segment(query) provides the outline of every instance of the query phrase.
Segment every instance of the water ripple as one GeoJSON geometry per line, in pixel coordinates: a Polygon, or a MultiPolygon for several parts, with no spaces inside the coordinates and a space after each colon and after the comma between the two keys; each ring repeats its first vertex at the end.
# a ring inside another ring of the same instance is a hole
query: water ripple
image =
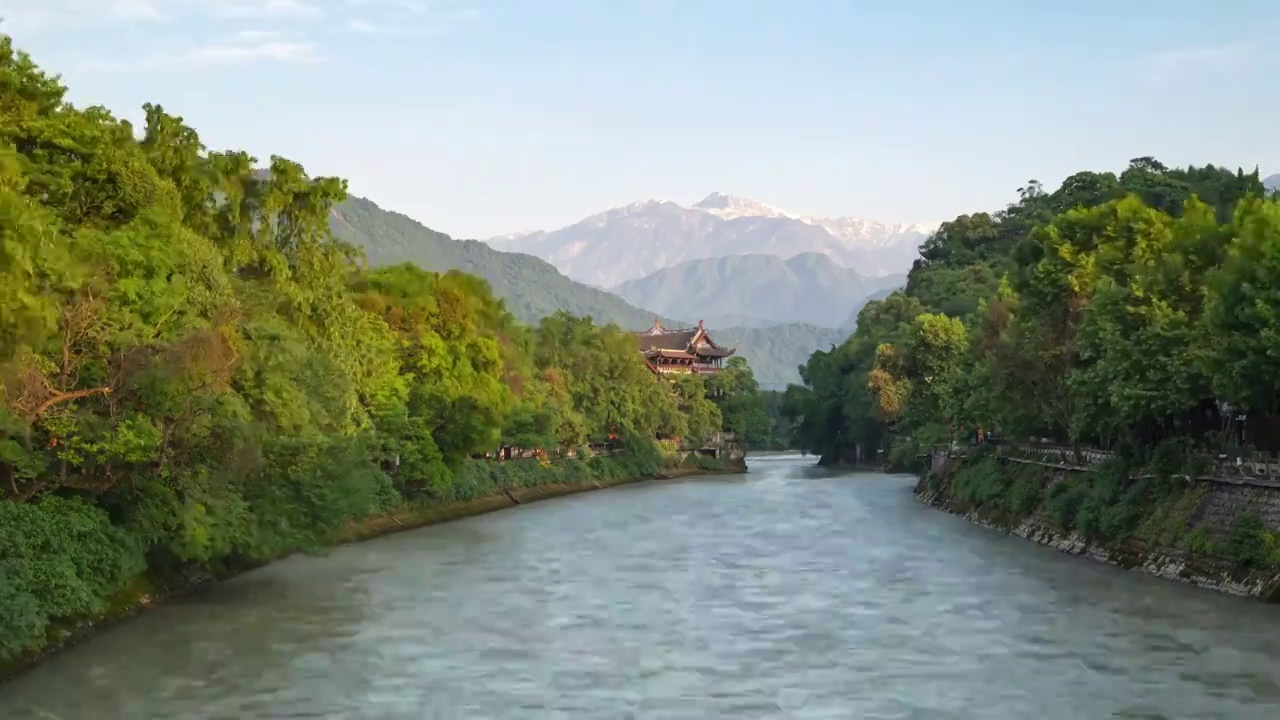
{"type": "Polygon", "coordinates": [[[913,502],[909,478],[816,472],[792,460],[759,461],[749,479],[644,484],[560,499],[341,548],[325,557],[297,557],[139,617],[0,688],[0,718],[50,718],[638,718],[1280,718],[1280,610],[1082,561],[977,527],[913,502]]]}

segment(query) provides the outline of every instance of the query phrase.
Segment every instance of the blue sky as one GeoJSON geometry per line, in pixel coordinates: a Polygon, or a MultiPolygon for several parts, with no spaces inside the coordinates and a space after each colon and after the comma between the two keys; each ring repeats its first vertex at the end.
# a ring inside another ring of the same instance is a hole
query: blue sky
{"type": "Polygon", "coordinates": [[[303,163],[311,173],[346,176],[352,191],[458,237],[479,237],[525,229],[559,227],[608,207],[656,196],[689,204],[714,191],[744,195],[802,213],[930,222],[1005,204],[1028,178],[1053,186],[1076,169],[1122,169],[1129,158],[1152,154],[1168,164],[1224,164],[1280,173],[1280,7],[1273,1],[896,2],[673,0],[0,0],[0,27],[47,69],[62,74],[77,104],[102,104],[133,120],[144,102],[158,102],[196,127],[210,148],[244,148],[263,158],[276,153],[303,163]]]}

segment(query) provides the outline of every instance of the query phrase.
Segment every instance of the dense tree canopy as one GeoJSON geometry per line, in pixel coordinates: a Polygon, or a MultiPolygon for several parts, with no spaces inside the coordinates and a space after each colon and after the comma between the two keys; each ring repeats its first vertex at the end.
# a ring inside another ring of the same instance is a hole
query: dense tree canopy
{"type": "Polygon", "coordinates": [[[344,180],[309,177],[299,164],[274,156],[264,169],[246,153],[209,151],[184,120],[150,104],[140,131],[101,108],[77,109],[64,100],[65,88],[0,35],[0,659],[42,644],[52,621],[97,614],[145,569],[237,567],[323,542],[352,520],[411,503],[436,503],[475,496],[485,476],[472,458],[510,445],[564,455],[590,443],[620,440],[634,453],[657,453],[656,438],[680,437],[695,445],[722,426],[722,415],[747,434],[757,431],[750,399],[759,400],[748,368],[735,362],[726,378],[737,384],[710,399],[700,377],[668,385],[645,368],[631,334],[561,312],[532,327],[519,326],[483,280],[457,272],[441,274],[405,265],[365,271],[355,248],[330,234],[331,209],[346,196],[344,180]]]}
{"type": "Polygon", "coordinates": [[[789,388],[783,408],[795,423],[796,442],[830,462],[888,455],[906,464],[925,446],[982,431],[1141,448],[1176,434],[1221,444],[1233,414],[1222,412],[1228,406],[1262,419],[1280,410],[1274,379],[1280,371],[1274,342],[1280,278],[1280,205],[1265,192],[1258,174],[1212,166],[1171,169],[1146,156],[1134,160],[1122,174],[1077,172],[1051,194],[1035,181],[1020,189],[1019,200],[1001,212],[966,215],[944,224],[922,247],[905,290],[862,309],[857,331],[837,348],[814,354],[802,370],[805,385],[789,388]]]}

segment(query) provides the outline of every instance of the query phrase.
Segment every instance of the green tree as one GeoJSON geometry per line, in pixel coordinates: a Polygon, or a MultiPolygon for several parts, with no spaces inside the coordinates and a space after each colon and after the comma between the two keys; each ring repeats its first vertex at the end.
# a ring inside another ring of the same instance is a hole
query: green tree
{"type": "Polygon", "coordinates": [[[329,223],[347,191],[341,178],[310,177],[299,163],[273,156],[265,167],[244,151],[208,152],[193,127],[149,103],[142,135],[101,108],[77,109],[64,101],[65,88],[0,35],[0,579],[0,663],[45,643],[53,623],[96,615],[145,572],[162,581],[191,573],[232,570],[331,541],[352,521],[396,507],[473,498],[515,484],[656,473],[658,433],[710,434],[723,423],[700,378],[670,386],[645,368],[631,334],[561,312],[532,329],[518,324],[484,281],[460,272],[436,273],[405,265],[367,271],[354,247],[332,236],[329,223]],[[624,459],[593,458],[572,468],[503,469],[468,459],[510,443],[554,452],[607,438],[625,443],[624,459]]]}
{"type": "Polygon", "coordinates": [[[1221,399],[1252,411],[1273,414],[1280,410],[1280,393],[1273,379],[1280,373],[1280,268],[1280,203],[1255,199],[1241,203],[1231,224],[1232,239],[1222,265],[1211,273],[1205,325],[1208,333],[1208,366],[1214,388],[1221,399]]]}
{"type": "Polygon", "coordinates": [[[782,408],[794,426],[795,442],[829,462],[870,456],[860,448],[876,447],[905,464],[927,445],[947,438],[952,427],[980,427],[1009,434],[1149,447],[1172,435],[1202,436],[1219,425],[1220,400],[1267,415],[1278,408],[1266,381],[1268,366],[1267,288],[1272,271],[1266,254],[1274,232],[1275,202],[1264,199],[1258,174],[1212,166],[1170,168],[1151,158],[1137,158],[1123,174],[1076,172],[1050,193],[1034,180],[1019,190],[1017,201],[999,212],[966,214],[944,224],[924,245],[903,292],[864,309],[855,332],[842,346],[815,353],[801,371],[805,387],[788,388],[782,408]]]}
{"type": "Polygon", "coordinates": [[[723,421],[723,429],[733,433],[749,447],[758,448],[768,447],[771,443],[772,422],[766,412],[757,381],[746,359],[742,357],[730,357],[721,371],[711,376],[707,383],[707,390],[718,408],[723,421]]]}

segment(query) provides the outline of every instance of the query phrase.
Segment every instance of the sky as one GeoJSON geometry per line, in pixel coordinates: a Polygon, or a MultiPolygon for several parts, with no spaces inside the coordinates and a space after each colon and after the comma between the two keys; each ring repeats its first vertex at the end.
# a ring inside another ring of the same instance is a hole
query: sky
{"type": "Polygon", "coordinates": [[[807,0],[68,0],[0,0],[0,28],[48,71],[61,74],[76,105],[101,105],[137,122],[147,101],[183,117],[212,149],[244,149],[265,160],[274,154],[298,161],[312,174],[347,177],[351,191],[457,237],[483,238],[510,232],[561,227],[605,209],[652,197],[690,204],[715,191],[757,199],[794,212],[822,216],[850,215],[893,222],[937,222],[968,212],[1001,209],[1030,178],[1051,188],[1076,170],[1122,170],[1130,158],[1152,155],[1169,165],[1216,164],[1280,173],[1279,6],[1273,0],[1006,2],[807,0]]]}

